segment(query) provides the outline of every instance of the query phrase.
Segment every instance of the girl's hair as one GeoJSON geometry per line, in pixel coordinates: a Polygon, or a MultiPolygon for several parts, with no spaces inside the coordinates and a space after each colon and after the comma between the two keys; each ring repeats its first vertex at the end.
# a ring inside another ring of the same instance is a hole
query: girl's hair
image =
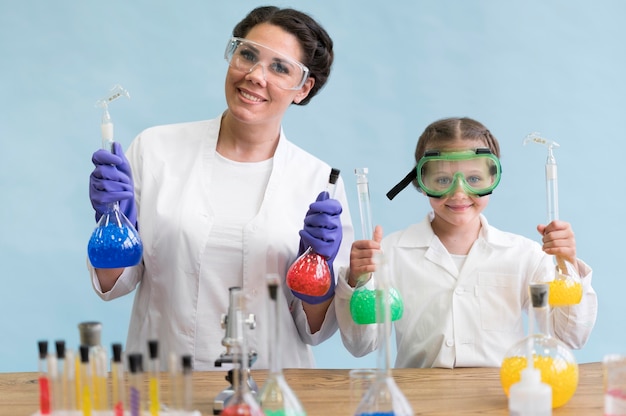
{"type": "MultiPolygon", "coordinates": [[[[488,147],[495,156],[500,157],[500,148],[497,140],[483,124],[475,120],[465,117],[461,118],[455,117],[438,120],[432,123],[426,128],[419,138],[417,144],[415,152],[415,156],[416,166],[427,150],[436,150],[440,146],[445,146],[446,143],[458,140],[477,141],[482,141],[486,147],[488,147]]],[[[411,182],[419,190],[420,188],[416,178],[411,182]]]]}
{"type": "Polygon", "coordinates": [[[252,28],[261,23],[268,23],[279,27],[297,38],[303,50],[302,63],[309,68],[309,76],[315,79],[315,83],[307,97],[295,105],[306,105],[326,83],[329,76],[334,57],[333,46],[333,41],[323,27],[307,14],[290,8],[283,9],[273,6],[263,6],[254,9],[233,28],[233,36],[245,38],[252,28]]]}

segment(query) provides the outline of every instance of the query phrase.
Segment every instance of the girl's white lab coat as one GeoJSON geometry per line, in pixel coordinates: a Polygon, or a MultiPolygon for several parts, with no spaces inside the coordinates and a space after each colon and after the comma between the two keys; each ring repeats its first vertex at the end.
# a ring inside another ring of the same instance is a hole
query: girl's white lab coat
{"type": "MultiPolygon", "coordinates": [[[[157,338],[160,342],[160,355],[163,363],[170,352],[194,355],[194,370],[214,369],[214,363],[226,349],[220,344],[225,334],[220,318],[228,311],[230,284],[225,281],[207,281],[203,273],[207,265],[204,251],[214,219],[208,185],[212,177],[212,169],[220,123],[219,118],[213,120],[154,127],[143,131],[129,147],[127,155],[133,170],[140,236],[144,246],[143,261],[138,266],[127,268],[111,290],[103,294],[92,268],[92,282],[95,290],[102,299],[109,300],[125,295],[136,289],[126,347],[126,351],[145,351],[148,339],[157,338]]],[[[258,360],[253,368],[268,368],[268,296],[266,278],[267,272],[278,272],[283,279],[289,266],[295,259],[299,245],[299,233],[308,207],[327,185],[331,167],[289,142],[282,132],[273,160],[273,167],[259,212],[243,229],[243,276],[229,276],[230,270],[222,270],[228,281],[238,280],[242,285],[248,313],[255,313],[257,326],[249,332],[248,346],[258,352],[258,360]]],[[[280,318],[282,364],[287,367],[310,367],[315,364],[309,345],[315,345],[330,337],[337,329],[334,301],[329,308],[321,330],[311,335],[300,301],[283,284],[282,311],[280,318]]],[[[343,242],[334,264],[336,270],[348,264],[353,231],[343,182],[340,177],[335,195],[342,205],[343,242]]]]}
{"type": "MultiPolygon", "coordinates": [[[[538,243],[522,236],[501,231],[488,225],[486,218],[481,216],[482,227],[479,237],[472,247],[460,271],[431,227],[432,213],[422,222],[383,238],[382,247],[393,283],[403,298],[404,310],[402,318],[394,322],[397,348],[396,367],[496,367],[500,365],[508,349],[526,336],[523,325],[523,314],[529,307],[528,283],[546,281],[548,276],[554,276],[553,257],[545,254],[538,243]]],[[[571,348],[581,348],[589,337],[597,316],[597,297],[591,285],[591,269],[579,259],[578,264],[583,284],[583,299],[579,305],[555,308],[551,314],[551,324],[555,335],[571,348]]],[[[349,302],[353,289],[346,283],[347,270],[343,269],[339,279],[335,300],[342,340],[350,352],[356,356],[362,356],[376,349],[380,342],[375,325],[357,325],[350,319],[349,302]]]]}

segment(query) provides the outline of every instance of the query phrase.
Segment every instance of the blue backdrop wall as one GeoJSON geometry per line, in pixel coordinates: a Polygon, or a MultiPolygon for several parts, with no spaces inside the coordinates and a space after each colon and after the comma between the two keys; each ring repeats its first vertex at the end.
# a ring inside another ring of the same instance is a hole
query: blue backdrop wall
{"type": "MultiPolygon", "coordinates": [[[[469,116],[484,122],[501,142],[504,176],[486,212],[492,225],[539,240],[535,227],[546,220],[544,177],[545,148],[521,145],[526,134],[536,130],[562,145],[555,154],[559,165],[560,217],[574,224],[580,257],[594,267],[594,285],[601,301],[598,322],[586,347],[576,353],[579,362],[599,361],[605,353],[626,351],[626,333],[620,329],[626,306],[622,298],[626,290],[621,263],[625,231],[623,186],[624,122],[626,111],[626,48],[625,3],[618,0],[590,1],[397,0],[289,1],[277,0],[274,4],[302,9],[321,21],[334,38],[336,49],[335,69],[324,91],[305,108],[290,108],[283,124],[291,140],[342,170],[351,197],[351,212],[358,230],[359,217],[353,168],[369,167],[374,221],[390,232],[421,220],[429,209],[427,199],[410,189],[389,203],[383,194],[410,169],[416,139],[428,123],[446,116],[469,116]]],[[[70,345],[78,345],[77,323],[96,319],[104,324],[103,342],[124,341],[133,296],[104,303],[93,293],[85,265],[87,240],[95,224],[87,192],[91,153],[100,146],[100,111],[93,105],[115,84],[121,84],[131,93],[131,100],[118,100],[111,108],[117,139],[126,147],[137,133],[152,125],[212,118],[223,111],[224,47],[234,25],[260,1],[121,1],[22,0],[0,2],[0,195],[0,261],[2,296],[0,303],[0,372],[37,370],[36,340],[65,338],[70,345]]],[[[338,336],[314,349],[319,367],[371,367],[376,361],[375,354],[359,359],[349,356],[338,336]]]]}

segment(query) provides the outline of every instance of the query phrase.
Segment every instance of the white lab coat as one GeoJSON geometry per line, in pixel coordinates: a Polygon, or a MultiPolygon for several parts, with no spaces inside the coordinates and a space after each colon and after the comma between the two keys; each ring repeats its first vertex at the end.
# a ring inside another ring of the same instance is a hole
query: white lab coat
{"type": "MultiPolygon", "coordinates": [[[[481,216],[482,227],[479,237],[472,247],[460,271],[443,245],[431,228],[432,212],[424,221],[383,238],[382,247],[388,265],[389,275],[404,301],[403,317],[394,322],[397,350],[395,367],[498,367],[509,348],[525,337],[523,317],[529,306],[528,286],[530,282],[546,281],[546,277],[554,275],[553,257],[545,254],[538,243],[522,236],[501,231],[489,225],[485,217],[481,216]]],[[[597,316],[597,297],[591,285],[591,269],[579,259],[578,264],[583,279],[583,299],[579,305],[555,308],[552,312],[550,321],[555,335],[573,349],[581,348],[589,337],[597,316]]],[[[376,349],[380,342],[376,325],[357,325],[351,319],[348,302],[354,290],[346,283],[348,269],[343,269],[340,276],[335,298],[339,324],[344,344],[353,355],[362,356],[376,349]]]]}
{"type": "MultiPolygon", "coordinates": [[[[126,351],[146,351],[147,339],[159,338],[160,357],[167,357],[170,352],[194,355],[193,367],[197,370],[215,369],[214,363],[225,350],[221,343],[225,333],[221,325],[222,314],[226,314],[229,306],[229,284],[225,281],[207,281],[204,270],[210,267],[203,252],[214,218],[207,187],[210,182],[221,118],[211,120],[154,127],[143,131],[130,145],[127,156],[132,167],[138,211],[139,232],[144,246],[143,261],[138,265],[127,269],[108,293],[102,293],[97,277],[90,266],[94,289],[103,300],[110,300],[127,294],[137,288],[133,306],[126,347],[126,351]]],[[[295,260],[299,246],[299,233],[308,207],[327,186],[330,166],[289,142],[282,131],[273,160],[273,167],[258,214],[243,228],[243,276],[234,276],[241,281],[248,313],[256,314],[256,328],[249,332],[248,347],[258,352],[258,359],[253,368],[268,368],[268,296],[266,277],[268,272],[276,271],[284,278],[291,263],[295,260]]],[[[301,303],[283,284],[283,295],[278,298],[283,307],[280,319],[282,363],[285,367],[312,367],[315,362],[310,347],[328,339],[337,329],[334,301],[330,306],[321,330],[311,335],[301,303]]],[[[334,263],[336,277],[340,267],[348,264],[353,233],[344,184],[340,177],[334,195],[342,205],[343,242],[334,263]]],[[[233,280],[224,269],[223,274],[233,280]]]]}

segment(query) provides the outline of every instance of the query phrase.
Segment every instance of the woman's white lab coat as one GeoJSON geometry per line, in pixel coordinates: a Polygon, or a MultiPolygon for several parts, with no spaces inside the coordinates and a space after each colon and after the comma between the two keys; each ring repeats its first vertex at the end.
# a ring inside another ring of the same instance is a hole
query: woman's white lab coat
{"type": "MultiPolygon", "coordinates": [[[[208,267],[204,251],[214,219],[208,187],[212,177],[212,170],[220,124],[220,117],[212,120],[154,127],[143,131],[131,144],[127,153],[133,172],[140,235],[144,246],[143,261],[138,266],[127,268],[111,290],[103,294],[92,268],[92,282],[95,290],[102,299],[109,300],[125,295],[136,289],[126,347],[126,351],[145,351],[148,339],[159,338],[162,364],[170,352],[194,355],[194,370],[214,369],[214,363],[226,349],[220,344],[225,334],[220,318],[228,311],[230,282],[238,278],[243,288],[248,313],[255,314],[257,326],[249,332],[248,346],[258,352],[258,360],[253,368],[268,368],[268,296],[266,278],[268,272],[278,272],[283,279],[299,248],[299,233],[308,207],[327,186],[330,166],[289,142],[282,132],[273,160],[273,167],[259,212],[243,229],[243,276],[229,276],[230,270],[222,270],[226,280],[207,281],[204,270],[208,267]]],[[[329,338],[337,329],[334,301],[329,308],[321,330],[311,335],[301,303],[283,284],[283,296],[279,296],[283,312],[280,317],[282,364],[287,367],[310,367],[315,364],[309,345],[315,345],[329,338]]],[[[353,232],[343,181],[339,179],[335,195],[342,205],[343,242],[334,263],[335,271],[348,264],[353,232]]]]}
{"type": "MultiPolygon", "coordinates": [[[[473,245],[460,271],[431,227],[432,213],[422,222],[383,238],[382,247],[393,284],[403,297],[404,307],[403,317],[394,322],[397,350],[396,367],[496,367],[500,365],[508,349],[524,337],[523,314],[528,310],[529,302],[528,284],[532,282],[543,282],[554,276],[553,258],[545,254],[538,243],[522,236],[501,231],[488,225],[486,218],[481,216],[482,227],[479,237],[473,245]]],[[[551,324],[555,335],[571,348],[581,348],[589,337],[597,316],[597,297],[591,285],[591,269],[578,259],[578,266],[583,279],[583,298],[579,305],[555,308],[551,314],[551,324]]],[[[356,356],[362,356],[376,349],[380,342],[375,325],[357,325],[352,320],[349,309],[349,303],[353,290],[345,280],[347,272],[344,268],[339,279],[335,300],[341,334],[345,346],[356,356]]]]}

